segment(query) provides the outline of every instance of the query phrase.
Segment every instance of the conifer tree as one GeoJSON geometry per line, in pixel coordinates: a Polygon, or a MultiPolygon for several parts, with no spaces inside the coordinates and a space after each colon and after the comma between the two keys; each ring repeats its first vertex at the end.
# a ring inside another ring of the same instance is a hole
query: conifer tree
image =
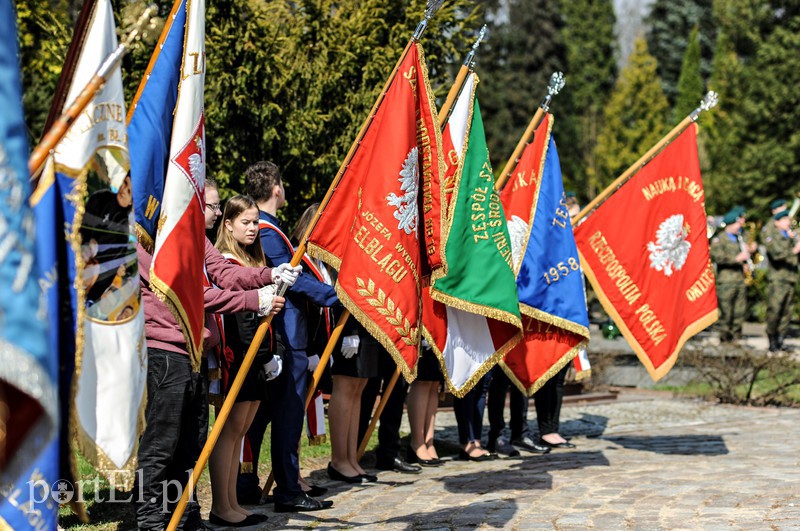
{"type": "Polygon", "coordinates": [[[30,144],[36,144],[42,135],[49,108],[58,80],[72,34],[72,21],[70,15],[70,3],[65,0],[40,1],[36,0],[16,0],[16,12],[23,91],[23,103],[30,144]]]}
{"type": "Polygon", "coordinates": [[[677,87],[677,97],[673,115],[675,121],[682,119],[698,106],[699,101],[702,99],[704,91],[704,85],[700,70],[700,45],[698,28],[694,28],[689,38],[689,43],[684,56],[681,72],[677,87]]]}
{"type": "MultiPolygon", "coordinates": [[[[476,70],[481,79],[480,98],[487,140],[493,168],[496,173],[500,171],[522,135],[546,91],[547,84],[552,73],[566,70],[566,51],[561,34],[563,23],[557,4],[547,0],[510,0],[489,5],[488,13],[489,29],[488,38],[479,55],[476,70]]],[[[554,105],[562,106],[565,102],[560,95],[554,105]]]]}
{"type": "Polygon", "coordinates": [[[621,72],[613,91],[609,102],[604,111],[604,124],[596,148],[597,172],[588,174],[592,184],[601,190],[618,176],[664,136],[672,125],[667,122],[669,107],[656,71],[657,67],[656,60],[649,54],[645,39],[641,36],[636,42],[628,64],[621,72]]]}
{"type": "Polygon", "coordinates": [[[567,51],[566,86],[555,107],[558,129],[558,148],[567,185],[574,188],[582,200],[594,197],[598,191],[589,185],[586,169],[591,168],[596,174],[595,147],[602,124],[602,114],[616,79],[616,42],[614,33],[615,17],[611,0],[575,0],[562,2],[562,11],[565,21],[563,33],[567,51]]]}
{"type": "Polygon", "coordinates": [[[649,51],[658,61],[658,71],[665,92],[671,104],[675,103],[678,91],[677,86],[685,51],[688,47],[690,34],[694,26],[699,29],[701,65],[700,70],[703,79],[709,79],[716,34],[716,28],[713,15],[712,5],[714,0],[655,0],[646,21],[649,30],[646,35],[649,51]]]}
{"type": "Polygon", "coordinates": [[[736,123],[738,119],[737,102],[741,93],[741,68],[732,42],[725,30],[720,30],[718,34],[709,88],[718,92],[720,96],[718,104],[712,111],[703,116],[700,131],[700,138],[708,155],[709,169],[703,168],[703,177],[706,196],[706,210],[712,214],[721,214],[737,202],[737,187],[734,182],[734,171],[738,172],[736,162],[730,158],[733,149],[741,143],[740,126],[736,123]]]}
{"type": "Polygon", "coordinates": [[[776,197],[787,198],[800,190],[800,140],[796,132],[796,124],[800,118],[800,109],[797,104],[796,87],[800,81],[800,60],[796,52],[800,43],[800,4],[773,0],[761,0],[747,3],[734,0],[716,0],[715,16],[723,36],[718,43],[710,88],[720,93],[720,106],[704,118],[708,138],[707,147],[709,158],[707,205],[719,214],[735,204],[747,205],[753,219],[767,220],[769,216],[768,203],[776,197]]]}
{"type": "MultiPolygon", "coordinates": [[[[209,146],[209,172],[220,181],[224,194],[241,191],[245,167],[259,160],[273,160],[283,171],[289,205],[281,214],[294,220],[310,202],[322,197],[416,25],[422,17],[426,2],[417,0],[408,5],[380,0],[366,0],[358,3],[327,0],[284,1],[264,3],[220,0],[209,4],[207,35],[208,60],[206,82],[207,137],[209,146]]],[[[461,60],[478,25],[475,11],[464,7],[466,2],[461,0],[444,7],[433,18],[423,40],[432,81],[438,81],[441,95],[448,91],[453,78],[445,79],[448,63],[461,60]]]]}

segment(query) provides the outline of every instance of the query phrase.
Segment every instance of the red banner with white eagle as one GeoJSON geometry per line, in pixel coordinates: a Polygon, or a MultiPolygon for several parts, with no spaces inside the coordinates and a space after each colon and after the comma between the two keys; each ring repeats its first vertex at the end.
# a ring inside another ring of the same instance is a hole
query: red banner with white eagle
{"type": "Polygon", "coordinates": [[[182,72],[174,114],[168,165],[150,275],[152,289],[170,308],[180,324],[185,335],[194,370],[199,370],[202,351],[204,312],[203,298],[205,233],[204,198],[206,159],[203,99],[204,95],[205,57],[204,45],[205,27],[205,4],[203,0],[187,1],[186,30],[181,66],[182,72]]]}
{"type": "Polygon", "coordinates": [[[391,354],[408,381],[415,379],[420,339],[423,279],[442,266],[438,240],[442,215],[440,191],[444,167],[441,149],[441,135],[422,49],[418,42],[409,47],[353,156],[308,240],[308,253],[328,263],[338,270],[338,280],[335,287],[341,301],[357,319],[391,354]]]}
{"type": "Polygon", "coordinates": [[[704,205],[704,194],[697,149],[696,126],[691,125],[579,225],[574,232],[585,274],[590,279],[600,300],[654,380],[660,379],[672,368],[683,345],[688,339],[714,322],[718,315],[714,273],[711,266],[704,205]]]}

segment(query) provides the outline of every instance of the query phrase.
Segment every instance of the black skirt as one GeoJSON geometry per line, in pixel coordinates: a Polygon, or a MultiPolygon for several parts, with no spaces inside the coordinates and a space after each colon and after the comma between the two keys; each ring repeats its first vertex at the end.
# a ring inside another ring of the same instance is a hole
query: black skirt
{"type": "Polygon", "coordinates": [[[443,382],[443,376],[439,360],[431,348],[423,348],[421,355],[418,361],[417,372],[417,380],[422,381],[430,381],[443,382]]]}
{"type": "MultiPolygon", "coordinates": [[[[266,383],[266,377],[263,366],[268,360],[267,356],[256,356],[247,374],[240,390],[235,400],[236,403],[248,401],[259,401],[264,399],[264,395],[266,383]]],[[[243,357],[236,356],[229,370],[227,394],[242,365],[243,357]]]]}
{"type": "Polygon", "coordinates": [[[370,378],[380,376],[379,366],[381,351],[385,351],[382,345],[372,337],[367,335],[361,335],[359,343],[358,354],[349,358],[345,358],[341,353],[341,348],[333,353],[333,365],[331,369],[331,374],[335,376],[337,375],[348,376],[358,378],[370,378]]]}

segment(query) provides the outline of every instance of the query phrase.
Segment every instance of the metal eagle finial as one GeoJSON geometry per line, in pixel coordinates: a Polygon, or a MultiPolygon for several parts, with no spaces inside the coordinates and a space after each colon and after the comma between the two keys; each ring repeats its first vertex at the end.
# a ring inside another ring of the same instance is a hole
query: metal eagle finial
{"type": "Polygon", "coordinates": [[[693,111],[690,116],[693,121],[696,121],[699,115],[703,111],[707,111],[716,106],[718,102],[718,94],[714,91],[708,91],[700,103],[700,106],[693,111]]]}
{"type": "Polygon", "coordinates": [[[551,76],[547,89],[548,93],[540,105],[543,111],[547,112],[548,111],[553,96],[557,95],[563,88],[565,84],[565,75],[561,72],[554,72],[551,76]]]}
{"type": "Polygon", "coordinates": [[[424,18],[418,25],[413,35],[412,40],[418,41],[421,37],[427,27],[428,22],[443,4],[444,0],[428,0],[424,18]]]}

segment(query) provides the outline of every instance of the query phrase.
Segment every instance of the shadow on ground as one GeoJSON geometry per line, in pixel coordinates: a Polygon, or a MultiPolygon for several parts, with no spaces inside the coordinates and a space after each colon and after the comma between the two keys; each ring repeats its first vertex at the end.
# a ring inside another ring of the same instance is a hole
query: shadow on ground
{"type": "Polygon", "coordinates": [[[461,507],[447,507],[434,511],[394,517],[368,525],[400,523],[407,523],[407,530],[442,529],[440,528],[453,529],[476,528],[482,526],[493,528],[504,528],[514,517],[518,509],[516,501],[512,499],[498,499],[474,503],[461,507]]]}
{"type": "Polygon", "coordinates": [[[573,450],[572,452],[554,453],[542,456],[524,457],[520,459],[504,459],[503,461],[507,466],[501,470],[481,470],[481,463],[475,463],[475,471],[455,475],[445,476],[435,479],[442,482],[447,491],[457,493],[482,494],[507,490],[513,491],[526,490],[548,490],[552,488],[552,475],[548,472],[602,466],[609,466],[609,462],[602,452],[596,451],[582,452],[573,450]]]}
{"type": "Polygon", "coordinates": [[[638,450],[670,455],[725,455],[730,452],[721,436],[690,435],[670,436],[634,436],[602,437],[602,439],[613,443],[628,449],[638,450]]]}
{"type": "Polygon", "coordinates": [[[601,436],[605,431],[609,421],[608,417],[600,415],[594,415],[586,413],[581,413],[580,419],[574,419],[561,422],[560,427],[560,434],[571,436],[576,436],[580,435],[593,438],[601,436]]]}

